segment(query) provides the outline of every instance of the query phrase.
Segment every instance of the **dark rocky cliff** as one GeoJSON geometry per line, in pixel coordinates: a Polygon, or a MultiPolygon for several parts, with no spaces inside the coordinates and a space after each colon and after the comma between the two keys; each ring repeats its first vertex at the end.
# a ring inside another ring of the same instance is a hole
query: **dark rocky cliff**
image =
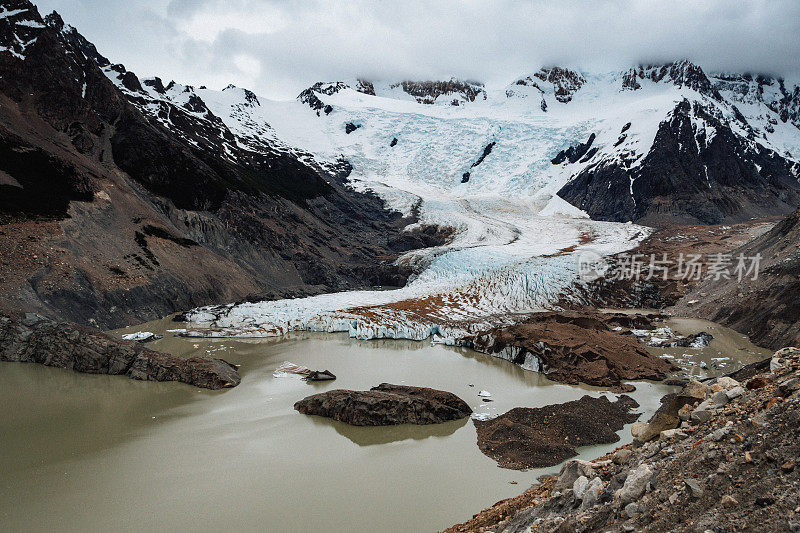
{"type": "Polygon", "coordinates": [[[615,221],[634,221],[646,224],[659,225],[667,223],[730,223],[791,212],[800,204],[800,187],[797,163],[735,132],[730,123],[718,115],[712,107],[684,99],[660,125],[651,149],[640,161],[619,158],[602,160],[583,169],[558,192],[559,196],[587,212],[592,218],[615,221]],[[699,120],[713,127],[715,134],[710,138],[695,126],[699,120]]]}
{"type": "MultiPolygon", "coordinates": [[[[387,210],[377,197],[356,193],[345,186],[350,165],[323,166],[259,140],[242,146],[196,95],[187,93],[184,105],[149,100],[140,79],[120,65],[114,65],[55,13],[43,19],[27,0],[3,0],[0,4],[10,15],[0,20],[0,46],[13,45],[12,52],[0,53],[0,268],[1,307],[7,311],[38,311],[55,317],[109,328],[151,319],[194,306],[250,298],[287,297],[368,286],[404,284],[406,274],[391,265],[395,253],[389,244],[406,222],[387,210]],[[140,105],[158,106],[154,114],[143,114],[140,105]]],[[[148,88],[167,90],[159,80],[146,80],[148,88]]]]}

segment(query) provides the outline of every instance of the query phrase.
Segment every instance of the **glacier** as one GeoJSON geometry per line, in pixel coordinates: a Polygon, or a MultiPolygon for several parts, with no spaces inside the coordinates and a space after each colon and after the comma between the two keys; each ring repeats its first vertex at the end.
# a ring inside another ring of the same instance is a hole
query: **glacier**
{"type": "MultiPolygon", "coordinates": [[[[583,252],[603,256],[631,249],[650,234],[651,229],[633,224],[594,221],[555,194],[566,182],[584,168],[621,160],[636,167],[653,144],[659,125],[683,99],[702,100],[722,116],[732,116],[738,111],[686,84],[642,79],[636,91],[623,90],[623,73],[573,76],[567,98],[556,81],[527,77],[501,90],[478,89],[474,101],[437,98],[432,105],[421,103],[394,84],[374,84],[369,95],[359,91],[362,81],[315,85],[313,93],[317,108],[302,101],[272,101],[233,86],[217,91],[170,84],[163,94],[144,84],[152,100],[142,107],[156,108],[164,98],[177,105],[196,94],[242,145],[256,150],[266,141],[273,149],[293,151],[299,159],[324,166],[345,159],[352,167],[350,186],[379,195],[390,208],[417,217],[416,225],[435,225],[454,228],[452,241],[442,246],[407,252],[397,262],[413,266],[415,274],[405,287],[393,290],[360,290],[304,298],[203,307],[187,312],[187,336],[252,337],[277,336],[298,330],[345,332],[358,339],[399,338],[454,344],[464,335],[511,322],[526,313],[555,307],[565,300],[580,299],[578,260],[583,252]],[[550,160],[560,151],[584,142],[592,135],[592,148],[579,161],[556,164],[550,160]]],[[[781,149],[800,153],[800,148],[787,142],[799,136],[782,131],[794,125],[778,123],[775,138],[781,149]]],[[[769,109],[751,102],[746,113],[768,113],[769,109]]],[[[707,138],[715,133],[700,122],[692,125],[707,138]]],[[[532,369],[538,368],[538,361],[525,362],[532,369]]]]}

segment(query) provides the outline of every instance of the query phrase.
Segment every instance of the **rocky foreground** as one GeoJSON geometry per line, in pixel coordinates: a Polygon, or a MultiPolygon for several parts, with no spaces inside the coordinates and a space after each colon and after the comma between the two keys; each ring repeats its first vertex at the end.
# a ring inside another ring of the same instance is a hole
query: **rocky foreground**
{"type": "Polygon", "coordinates": [[[678,413],[679,427],[658,432],[653,431],[658,414],[649,423],[633,426],[634,443],[590,462],[577,460],[568,461],[556,476],[546,476],[520,496],[499,502],[466,522],[450,528],[449,532],[596,531],[800,531],[800,471],[796,468],[800,452],[800,349],[790,348],[777,352],[771,361],[746,367],[732,375],[707,381],[688,383],[682,391],[665,399],[662,413],[682,402],[678,413]]]}
{"type": "Polygon", "coordinates": [[[461,419],[469,416],[473,411],[462,399],[451,393],[430,388],[395,385],[383,383],[367,391],[356,391],[339,389],[313,395],[295,403],[294,408],[302,414],[315,415],[331,418],[354,426],[380,426],[404,424],[426,425],[461,419]]]}
{"type": "Polygon", "coordinates": [[[82,373],[120,375],[139,380],[164,381],[177,381],[208,389],[220,389],[233,387],[239,384],[241,379],[235,367],[223,360],[203,357],[184,358],[152,350],[134,341],[120,341],[101,333],[73,324],[53,321],[34,314],[28,314],[24,318],[18,319],[0,315],[0,361],[29,362],[69,369],[82,373]]]}

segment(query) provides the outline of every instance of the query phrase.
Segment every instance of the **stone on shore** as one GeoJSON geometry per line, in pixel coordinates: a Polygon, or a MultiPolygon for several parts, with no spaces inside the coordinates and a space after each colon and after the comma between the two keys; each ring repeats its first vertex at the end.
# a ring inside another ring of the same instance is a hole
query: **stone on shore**
{"type": "Polygon", "coordinates": [[[653,475],[651,470],[646,464],[642,464],[629,473],[625,481],[623,486],[617,494],[619,502],[624,506],[640,498],[645,492],[648,484],[653,475]]]}
{"type": "Polygon", "coordinates": [[[557,491],[562,491],[569,488],[573,488],[576,481],[582,477],[587,478],[595,477],[595,466],[592,462],[576,459],[565,462],[560,471],[556,482],[553,489],[557,491]]]}

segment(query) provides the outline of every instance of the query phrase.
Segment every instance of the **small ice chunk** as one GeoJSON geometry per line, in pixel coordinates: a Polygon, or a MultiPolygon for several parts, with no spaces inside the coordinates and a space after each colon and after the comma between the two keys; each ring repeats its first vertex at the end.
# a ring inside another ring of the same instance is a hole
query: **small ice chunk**
{"type": "Polygon", "coordinates": [[[132,340],[136,341],[143,342],[151,340],[155,340],[161,337],[152,332],[146,331],[137,332],[123,335],[122,336],[122,340],[132,340]]]}

